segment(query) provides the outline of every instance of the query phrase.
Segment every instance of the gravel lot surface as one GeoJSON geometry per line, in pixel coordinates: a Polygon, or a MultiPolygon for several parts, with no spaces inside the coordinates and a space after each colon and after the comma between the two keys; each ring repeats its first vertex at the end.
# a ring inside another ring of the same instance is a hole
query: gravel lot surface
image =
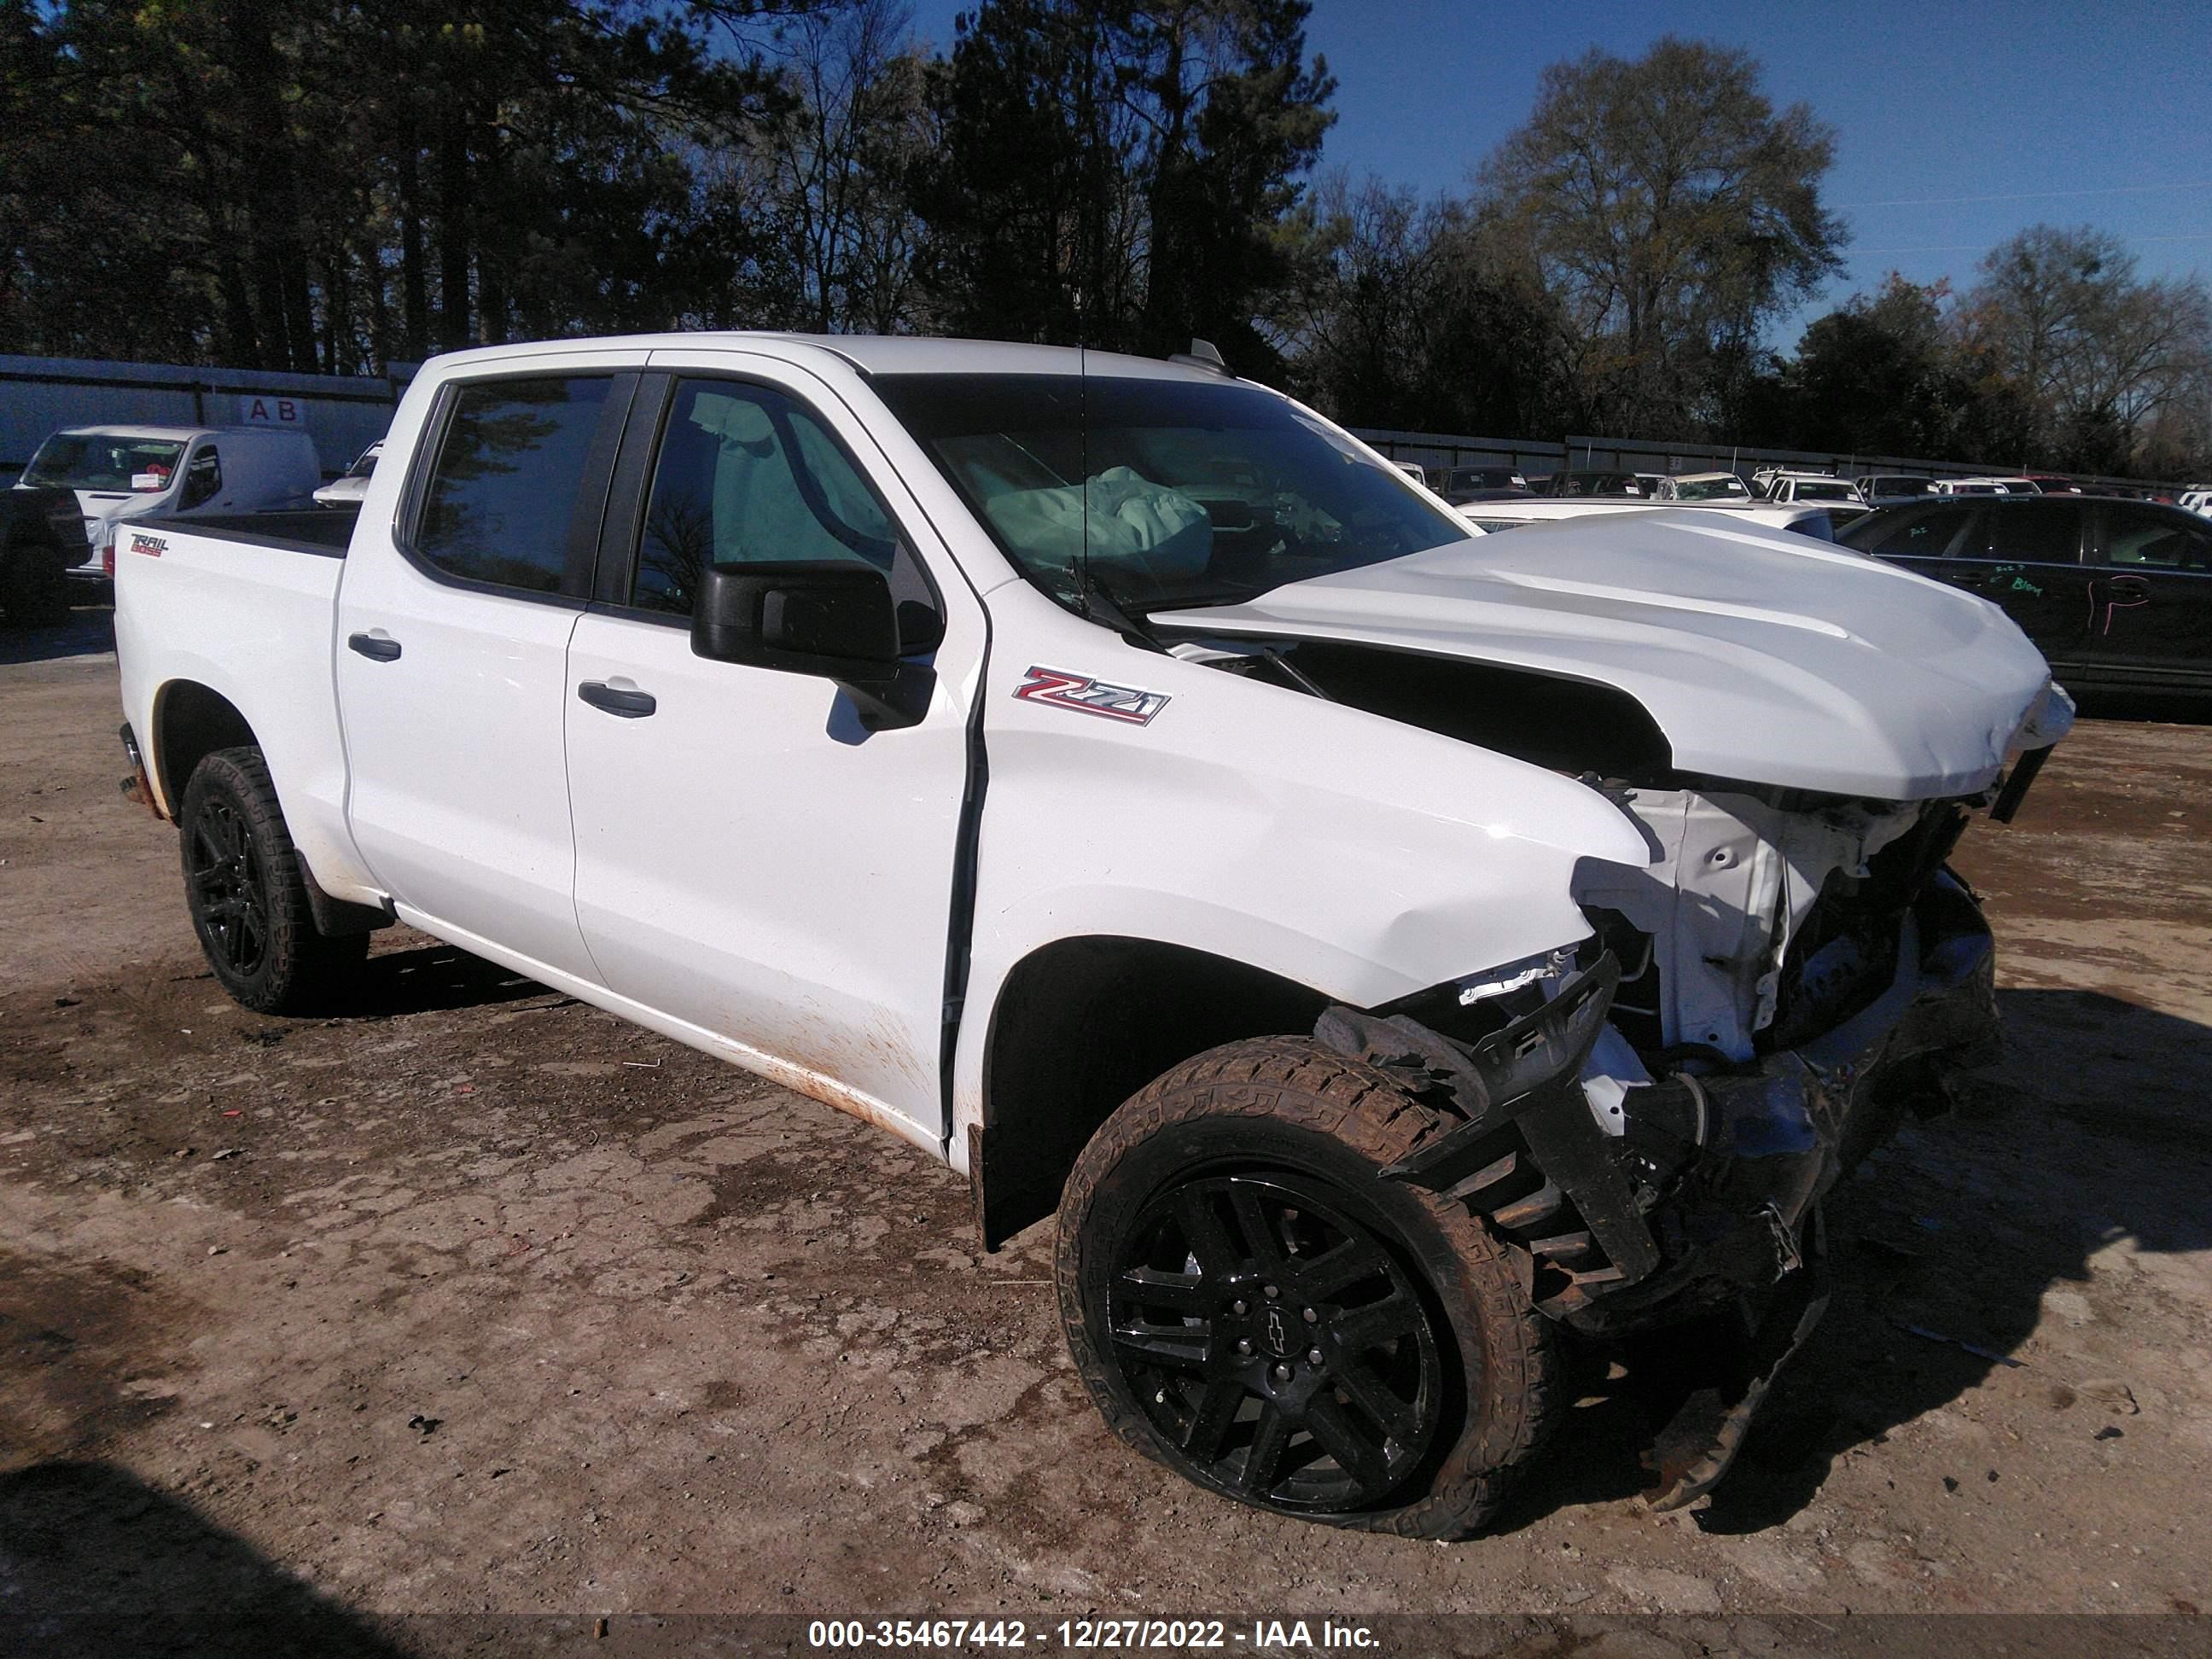
{"type": "Polygon", "coordinates": [[[2212,727],[2087,721],[2047,769],[2015,825],[1977,825],[1960,860],[1998,928],[2010,1054],[1981,1113],[1912,1127],[1832,1205],[1841,1284],[1830,1317],[1709,1509],[1657,1518],[1635,1500],[1664,1353],[1590,1357],[1567,1428],[1495,1534],[1452,1547],[1339,1534],[1206,1498],[1109,1440],[1065,1359],[1048,1286],[1049,1224],[979,1256],[961,1180],[890,1137],[403,929],[380,935],[359,1010],[333,1020],[270,1021],[234,1006],[208,977],[184,917],[174,832],[118,798],[115,670],[100,611],[82,610],[68,634],[0,640],[0,1613],[20,1636],[62,1614],[285,1617],[319,1650],[520,1643],[521,1625],[359,1626],[382,1614],[562,1613],[591,1620],[651,1613],[1121,1614],[1468,1612],[1516,1614],[1512,1649],[1647,1651],[1750,1645],[1847,1611],[2197,1613],[2212,1585],[2212,727]],[[1688,1615],[1614,1627],[1604,1615],[1688,1615]]]}

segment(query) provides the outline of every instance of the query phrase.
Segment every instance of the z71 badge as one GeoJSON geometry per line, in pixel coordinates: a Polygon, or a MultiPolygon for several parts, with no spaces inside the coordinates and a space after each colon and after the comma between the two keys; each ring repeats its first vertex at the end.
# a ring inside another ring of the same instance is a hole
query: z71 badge
{"type": "Polygon", "coordinates": [[[1169,695],[1099,682],[1087,677],[1033,665],[1013,693],[1016,697],[1127,722],[1147,725],[1170,700],[1169,695]]]}

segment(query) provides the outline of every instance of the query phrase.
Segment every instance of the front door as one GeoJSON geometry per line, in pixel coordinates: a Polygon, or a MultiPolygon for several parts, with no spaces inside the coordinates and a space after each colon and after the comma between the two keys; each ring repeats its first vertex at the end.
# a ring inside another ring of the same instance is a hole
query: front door
{"type": "Polygon", "coordinates": [[[639,532],[613,561],[615,584],[580,622],[570,647],[565,716],[575,828],[577,917],[607,987],[723,1040],[769,1073],[931,1144],[947,1132],[940,1079],[949,933],[968,762],[967,714],[983,650],[981,609],[860,425],[829,389],[801,371],[735,354],[684,354],[665,382],[656,372],[640,399],[665,398],[640,493],[639,532]],[[702,564],[860,559],[887,571],[901,603],[902,634],[933,660],[937,681],[927,717],[912,728],[870,731],[850,697],[828,679],[703,659],[690,650],[691,606],[702,564]]]}
{"type": "Polygon", "coordinates": [[[2212,686],[2212,526],[2180,509],[2149,504],[2113,501],[2102,503],[2094,564],[2088,659],[2097,677],[2121,685],[2212,686]]]}
{"type": "Polygon", "coordinates": [[[2002,606],[2063,677],[2081,659],[2086,642],[2089,574],[2082,562],[2084,511],[2077,498],[2002,497],[1977,505],[1978,521],[1953,561],[1955,584],[1968,586],[2002,606]]]}
{"type": "Polygon", "coordinates": [[[2008,501],[1953,498],[1899,511],[1867,532],[1849,534],[1850,545],[1986,598],[2002,607],[2057,669],[2080,660],[2085,638],[2087,574],[2081,562],[2081,517],[2078,502],[2040,500],[2008,501]]]}
{"type": "Polygon", "coordinates": [[[606,359],[577,353],[516,374],[453,383],[423,437],[428,472],[412,481],[397,525],[361,524],[340,588],[336,677],[351,781],[348,817],[360,852],[380,883],[416,920],[464,945],[480,939],[563,973],[595,978],[576,921],[573,895],[574,866],[564,748],[567,651],[587,591],[609,468],[636,377],[605,368],[606,359]]]}

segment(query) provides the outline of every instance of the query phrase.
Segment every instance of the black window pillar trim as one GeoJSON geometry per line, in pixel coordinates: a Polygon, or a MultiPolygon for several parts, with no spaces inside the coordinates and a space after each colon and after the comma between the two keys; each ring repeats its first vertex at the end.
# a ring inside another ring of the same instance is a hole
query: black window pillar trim
{"type": "Polygon", "coordinates": [[[598,538],[594,573],[586,594],[595,605],[627,609],[652,481],[653,471],[677,377],[665,369],[643,370],[629,408],[610,478],[604,514],[598,538]]]}

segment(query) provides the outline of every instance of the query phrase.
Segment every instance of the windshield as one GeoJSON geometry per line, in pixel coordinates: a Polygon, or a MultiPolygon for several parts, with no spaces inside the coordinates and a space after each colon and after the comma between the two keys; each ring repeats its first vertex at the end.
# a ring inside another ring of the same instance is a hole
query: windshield
{"type": "Polygon", "coordinates": [[[1467,524],[1431,503],[1346,435],[1269,392],[1249,386],[1068,375],[907,375],[878,377],[873,387],[936,462],[1004,550],[1029,579],[1069,608],[1085,611],[1087,590],[1127,611],[1237,601],[1285,584],[1386,561],[1469,537],[1467,524]]]}
{"type": "Polygon", "coordinates": [[[20,481],[26,485],[101,491],[157,493],[168,488],[185,447],[179,441],[131,438],[94,433],[58,433],[49,437],[38,451],[20,481]]]}
{"type": "Polygon", "coordinates": [[[1724,477],[1700,479],[1679,479],[1674,482],[1675,499],[1692,501],[1730,499],[1749,499],[1750,491],[1741,480],[1731,475],[1724,477]]]}
{"type": "Polygon", "coordinates": [[[1839,481],[1798,480],[1796,488],[1796,499],[1803,501],[1832,501],[1856,502],[1858,499],[1856,493],[1850,486],[1839,481]]]}

